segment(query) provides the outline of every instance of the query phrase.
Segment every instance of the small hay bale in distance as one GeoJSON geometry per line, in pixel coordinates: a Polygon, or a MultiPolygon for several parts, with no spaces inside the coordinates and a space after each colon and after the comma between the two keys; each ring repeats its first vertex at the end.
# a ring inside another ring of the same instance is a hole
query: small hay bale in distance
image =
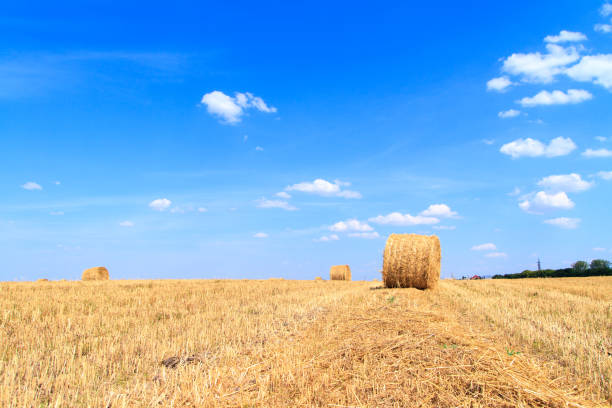
{"type": "Polygon", "coordinates": [[[321,282],[323,281],[322,277],[318,276],[316,278],[315,276],[315,281],[317,282],[321,282]]]}
{"type": "Polygon", "coordinates": [[[391,234],[387,240],[384,252],[382,276],[385,287],[390,288],[406,288],[429,289],[436,287],[440,278],[441,260],[441,249],[438,237],[434,235],[429,236],[414,234],[391,234]]]}
{"type": "Polygon", "coordinates": [[[49,282],[49,279],[43,278],[39,279],[38,278],[36,282],[49,282]]]}
{"type": "Polygon", "coordinates": [[[335,265],[330,268],[330,280],[342,280],[351,281],[351,271],[349,265],[335,265]]]}
{"type": "Polygon", "coordinates": [[[109,273],[106,267],[93,267],[83,271],[82,278],[83,281],[98,280],[109,280],[109,273]]]}

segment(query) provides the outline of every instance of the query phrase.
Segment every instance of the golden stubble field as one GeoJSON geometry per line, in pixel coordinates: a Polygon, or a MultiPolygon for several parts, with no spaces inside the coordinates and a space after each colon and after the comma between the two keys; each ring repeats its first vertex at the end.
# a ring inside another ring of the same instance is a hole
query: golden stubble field
{"type": "Polygon", "coordinates": [[[612,400],[612,277],[500,281],[442,281],[437,290],[381,289],[376,282],[347,282],[268,280],[135,281],[0,283],[0,407],[237,407],[421,407],[608,406],[612,400]]]}

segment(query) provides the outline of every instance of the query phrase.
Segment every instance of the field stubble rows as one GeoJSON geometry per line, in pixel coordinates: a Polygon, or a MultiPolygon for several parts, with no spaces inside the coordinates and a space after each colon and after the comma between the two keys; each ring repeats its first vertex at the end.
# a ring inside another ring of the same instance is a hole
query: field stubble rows
{"type": "Polygon", "coordinates": [[[0,407],[50,406],[130,407],[135,406],[359,406],[540,406],[595,405],[594,401],[610,400],[611,361],[608,353],[612,331],[610,315],[611,278],[469,282],[443,281],[436,291],[372,289],[376,284],[370,282],[254,281],[143,281],[6,283],[0,284],[0,370],[0,407]]]}

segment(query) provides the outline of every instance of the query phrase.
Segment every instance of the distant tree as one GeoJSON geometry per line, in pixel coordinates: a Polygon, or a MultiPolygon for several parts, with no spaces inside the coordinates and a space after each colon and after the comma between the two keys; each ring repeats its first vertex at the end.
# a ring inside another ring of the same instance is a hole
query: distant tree
{"type": "Polygon", "coordinates": [[[591,261],[590,266],[591,269],[595,269],[599,270],[600,269],[610,269],[610,261],[605,260],[601,259],[596,259],[591,261]]]}
{"type": "Polygon", "coordinates": [[[582,273],[587,271],[589,267],[588,263],[584,261],[577,261],[573,264],[572,265],[572,269],[577,273],[582,273]]]}

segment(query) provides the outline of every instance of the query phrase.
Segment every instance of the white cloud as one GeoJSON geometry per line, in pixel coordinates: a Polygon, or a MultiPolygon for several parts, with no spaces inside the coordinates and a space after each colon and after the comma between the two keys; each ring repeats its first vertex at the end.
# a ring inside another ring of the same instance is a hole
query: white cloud
{"type": "Polygon", "coordinates": [[[585,90],[569,89],[566,94],[562,91],[556,90],[551,92],[547,91],[542,91],[532,97],[525,97],[517,102],[524,107],[547,106],[554,105],[577,104],[592,99],[592,94],[585,90]]]}
{"type": "Polygon", "coordinates": [[[362,232],[370,232],[374,229],[369,225],[356,219],[349,219],[349,220],[338,222],[328,228],[332,231],[339,232],[347,232],[351,231],[362,232]]]}
{"type": "Polygon", "coordinates": [[[612,180],[612,171],[601,171],[597,173],[597,176],[604,180],[612,180]]]}
{"type": "Polygon", "coordinates": [[[257,151],[264,151],[264,148],[260,146],[256,146],[255,149],[257,151]]]}
{"type": "Polygon", "coordinates": [[[602,247],[596,247],[592,249],[594,250],[592,251],[602,252],[607,251],[607,249],[602,247]]]}
{"type": "Polygon", "coordinates": [[[59,185],[62,183],[59,181],[55,181],[54,183],[55,185],[59,185]]]}
{"type": "Polygon", "coordinates": [[[157,211],[164,211],[168,209],[171,205],[173,203],[169,200],[165,198],[154,199],[150,204],[149,202],[149,207],[157,211]]]}
{"type": "Polygon", "coordinates": [[[582,192],[587,190],[592,187],[595,183],[583,180],[579,174],[575,173],[564,175],[553,175],[545,177],[538,182],[537,185],[544,188],[549,192],[582,192]]]}
{"type": "Polygon", "coordinates": [[[509,196],[516,196],[520,195],[521,191],[522,190],[518,187],[515,187],[512,192],[508,193],[509,196]]]}
{"type": "Polygon", "coordinates": [[[64,212],[62,211],[51,211],[49,214],[53,216],[60,216],[64,215],[64,212]]]}
{"type": "Polygon", "coordinates": [[[348,236],[351,237],[369,239],[375,239],[380,237],[379,233],[375,231],[373,232],[367,232],[353,233],[349,233],[348,236]]]}
{"type": "Polygon", "coordinates": [[[504,119],[509,118],[513,118],[519,116],[521,112],[517,110],[513,109],[509,109],[509,110],[499,112],[498,115],[498,117],[504,119]]]}
{"type": "Polygon", "coordinates": [[[537,140],[529,138],[523,139],[518,139],[512,142],[505,144],[500,148],[500,152],[510,156],[514,159],[521,157],[538,157],[542,156],[547,157],[555,157],[567,155],[577,148],[572,139],[568,138],[559,137],[554,139],[547,145],[537,140]]]}
{"type": "Polygon", "coordinates": [[[254,238],[267,238],[270,236],[266,233],[262,232],[258,232],[253,235],[254,238]]]}
{"type": "Polygon", "coordinates": [[[244,93],[237,92],[234,97],[229,96],[220,91],[213,91],[204,95],[201,100],[202,104],[206,105],[208,112],[220,118],[222,123],[233,124],[240,122],[245,110],[251,108],[268,113],[276,112],[277,108],[270,107],[260,98],[248,92],[244,93]]]}
{"type": "Polygon", "coordinates": [[[491,139],[483,139],[482,142],[487,145],[491,145],[494,144],[495,141],[491,139]]]}
{"type": "Polygon", "coordinates": [[[544,223],[565,229],[575,229],[578,227],[581,220],[577,218],[558,217],[560,218],[549,219],[544,221],[544,223]]]}
{"type": "Polygon", "coordinates": [[[581,155],[587,158],[603,158],[612,157],[612,150],[606,149],[607,148],[595,149],[590,149],[590,148],[585,150],[581,155]]]}
{"type": "Polygon", "coordinates": [[[592,82],[602,86],[612,92],[612,54],[600,54],[598,55],[586,56],[581,59],[579,63],[566,70],[566,74],[571,78],[578,81],[592,82]]]}
{"type": "Polygon", "coordinates": [[[428,217],[451,218],[457,216],[457,212],[451,210],[449,206],[445,204],[432,204],[425,210],[420,213],[420,215],[428,217]]]}
{"type": "Polygon", "coordinates": [[[42,190],[42,186],[35,182],[27,181],[29,182],[27,182],[21,186],[23,189],[32,191],[35,190],[42,190]]]}
{"type": "Polygon", "coordinates": [[[525,198],[522,202],[519,203],[519,207],[526,212],[535,213],[553,209],[565,209],[565,210],[573,208],[576,205],[569,198],[565,192],[551,193],[540,191],[530,197],[525,198]]]}
{"type": "Polygon", "coordinates": [[[358,191],[344,190],[341,188],[347,185],[347,183],[336,180],[332,183],[323,179],[317,179],[312,182],[305,182],[299,183],[286,187],[285,191],[296,191],[313,194],[324,196],[333,196],[351,199],[356,198],[361,198],[362,196],[358,191]]]}
{"type": "Polygon", "coordinates": [[[291,197],[291,195],[286,192],[282,191],[280,192],[278,192],[274,195],[280,198],[286,199],[290,199],[291,197]]]}
{"type": "Polygon", "coordinates": [[[607,137],[600,136],[596,136],[595,139],[600,142],[605,142],[607,141],[607,137]]]}
{"type": "Polygon", "coordinates": [[[549,83],[553,81],[555,76],[562,73],[566,66],[577,61],[580,57],[578,51],[573,47],[565,48],[555,44],[547,44],[546,46],[548,53],[543,55],[539,52],[525,54],[519,53],[513,54],[504,61],[502,70],[508,73],[521,76],[525,82],[545,83],[549,83]]]}
{"type": "Polygon", "coordinates": [[[419,215],[415,216],[408,214],[402,214],[398,212],[393,212],[385,216],[381,215],[369,219],[369,221],[379,224],[387,225],[402,226],[427,225],[436,224],[440,222],[438,218],[419,215]]]}
{"type": "Polygon", "coordinates": [[[437,225],[436,225],[431,228],[438,230],[455,230],[456,226],[437,225]]]}
{"type": "Polygon", "coordinates": [[[207,208],[201,207],[200,206],[197,210],[198,212],[203,213],[208,211],[207,208]]]}
{"type": "Polygon", "coordinates": [[[601,7],[600,12],[600,14],[605,17],[606,17],[612,14],[612,4],[608,3],[606,3],[601,7]]]}
{"type": "Polygon", "coordinates": [[[491,252],[493,253],[489,253],[485,254],[485,257],[492,258],[506,258],[507,256],[507,254],[503,252],[491,252]]]}
{"type": "Polygon", "coordinates": [[[248,140],[249,135],[248,137],[248,135],[244,135],[243,138],[243,142],[245,142],[245,144],[248,140]]]}
{"type": "Polygon", "coordinates": [[[504,92],[506,89],[513,85],[513,82],[506,76],[501,76],[503,77],[494,78],[488,81],[487,84],[487,90],[492,91],[504,92]]]}
{"type": "Polygon", "coordinates": [[[471,250],[476,251],[493,251],[497,250],[497,248],[495,244],[491,243],[483,243],[485,244],[476,245],[471,248],[471,250]]]}
{"type": "Polygon", "coordinates": [[[123,227],[133,227],[135,225],[134,222],[127,220],[119,223],[120,226],[123,227]]]}
{"type": "Polygon", "coordinates": [[[298,209],[297,207],[293,206],[286,201],[282,200],[270,200],[263,198],[262,198],[257,201],[258,202],[257,207],[262,208],[278,208],[283,209],[289,211],[293,211],[298,209]]]}
{"type": "Polygon", "coordinates": [[[552,35],[545,37],[544,41],[548,43],[555,43],[576,42],[581,42],[587,40],[587,36],[585,34],[578,32],[573,32],[565,30],[562,30],[559,35],[554,36],[552,35]]]}
{"type": "Polygon", "coordinates": [[[605,33],[612,33],[612,25],[608,24],[597,24],[594,26],[594,30],[598,32],[605,33]]]}
{"type": "Polygon", "coordinates": [[[317,239],[314,239],[315,242],[325,242],[336,241],[340,239],[338,235],[336,234],[331,234],[327,236],[323,236],[317,239]]]}

